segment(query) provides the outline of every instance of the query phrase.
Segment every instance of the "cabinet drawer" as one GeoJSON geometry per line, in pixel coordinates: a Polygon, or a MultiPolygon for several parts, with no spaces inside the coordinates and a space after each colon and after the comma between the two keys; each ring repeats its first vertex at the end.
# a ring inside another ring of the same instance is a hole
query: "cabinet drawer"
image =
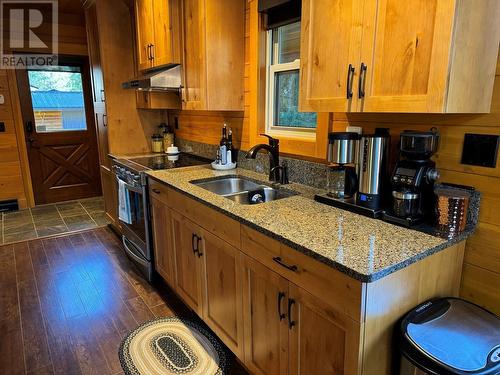
{"type": "Polygon", "coordinates": [[[334,269],[276,241],[246,226],[241,227],[241,248],[243,252],[307,291],[358,322],[361,321],[363,287],[362,283],[334,269]]]}
{"type": "Polygon", "coordinates": [[[163,184],[154,180],[150,179],[149,179],[148,183],[149,187],[149,193],[151,198],[156,199],[166,204],[168,204],[168,193],[169,189],[163,184]]]}
{"type": "Polygon", "coordinates": [[[168,190],[168,205],[173,209],[206,230],[236,247],[240,249],[240,223],[215,210],[204,205],[176,191],[167,188],[168,190]]]}

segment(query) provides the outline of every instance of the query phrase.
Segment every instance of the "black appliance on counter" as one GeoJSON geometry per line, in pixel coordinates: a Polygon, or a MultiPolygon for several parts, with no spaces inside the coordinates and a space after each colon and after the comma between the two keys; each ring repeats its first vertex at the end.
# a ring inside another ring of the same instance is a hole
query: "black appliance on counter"
{"type": "Polygon", "coordinates": [[[130,224],[120,220],[123,229],[122,240],[126,254],[135,264],[148,281],[151,281],[153,277],[153,247],[151,225],[151,216],[149,210],[149,203],[146,171],[178,168],[206,164],[210,163],[211,160],[189,154],[181,153],[174,156],[167,155],[141,156],[135,157],[114,159],[112,169],[117,179],[123,181],[128,201],[127,205],[129,212],[130,224]]]}
{"type": "Polygon", "coordinates": [[[436,201],[434,190],[434,183],[439,177],[439,172],[435,167],[435,162],[429,158],[437,151],[439,140],[439,133],[434,128],[430,131],[405,131],[400,134],[400,156],[391,178],[392,189],[391,193],[392,201],[391,206],[384,212],[383,219],[387,221],[406,226],[411,226],[426,222],[433,222],[436,201]]]}

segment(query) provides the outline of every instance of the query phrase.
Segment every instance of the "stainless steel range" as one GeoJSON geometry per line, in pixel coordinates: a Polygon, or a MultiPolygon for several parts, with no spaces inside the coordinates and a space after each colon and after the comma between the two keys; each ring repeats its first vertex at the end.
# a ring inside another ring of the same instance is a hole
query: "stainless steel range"
{"type": "Polygon", "coordinates": [[[207,164],[210,160],[189,154],[182,153],[175,157],[163,155],[140,157],[133,157],[121,159],[114,159],[112,168],[118,182],[122,181],[123,191],[118,194],[124,199],[119,199],[119,204],[126,208],[125,219],[120,216],[120,222],[123,228],[122,239],[126,254],[138,267],[149,282],[153,277],[153,262],[154,252],[151,234],[151,217],[149,209],[149,202],[146,171],[177,168],[207,164]]]}

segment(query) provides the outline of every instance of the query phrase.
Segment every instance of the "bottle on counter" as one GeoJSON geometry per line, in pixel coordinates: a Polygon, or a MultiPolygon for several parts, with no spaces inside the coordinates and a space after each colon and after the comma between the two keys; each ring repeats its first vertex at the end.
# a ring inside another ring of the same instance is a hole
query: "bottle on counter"
{"type": "Polygon", "coordinates": [[[232,164],[233,162],[233,152],[232,135],[232,131],[230,128],[228,132],[227,151],[227,164],[232,164]]]}
{"type": "Polygon", "coordinates": [[[158,134],[153,134],[151,138],[152,143],[151,146],[152,152],[157,153],[159,153],[163,152],[163,139],[162,135],[158,134]]]}
{"type": "Polygon", "coordinates": [[[222,130],[222,137],[220,142],[220,146],[219,148],[221,156],[221,163],[222,165],[226,165],[228,161],[227,160],[227,148],[228,144],[227,131],[227,126],[225,123],[222,130]]]}

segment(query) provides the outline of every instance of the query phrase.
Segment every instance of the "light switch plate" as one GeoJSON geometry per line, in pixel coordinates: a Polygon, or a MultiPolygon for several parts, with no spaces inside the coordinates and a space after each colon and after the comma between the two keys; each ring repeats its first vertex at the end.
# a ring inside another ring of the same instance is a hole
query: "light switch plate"
{"type": "Polygon", "coordinates": [[[0,95],[0,104],[4,104],[5,102],[5,100],[4,95],[0,95]]]}

